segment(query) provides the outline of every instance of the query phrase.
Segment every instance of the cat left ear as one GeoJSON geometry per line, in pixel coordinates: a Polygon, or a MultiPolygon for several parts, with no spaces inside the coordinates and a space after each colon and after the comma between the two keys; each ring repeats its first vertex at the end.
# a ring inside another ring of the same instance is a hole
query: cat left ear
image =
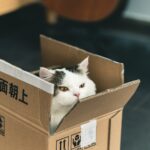
{"type": "Polygon", "coordinates": [[[40,78],[47,80],[45,79],[49,79],[55,74],[53,73],[48,69],[44,67],[40,67],[40,69],[39,74],[40,78]]]}
{"type": "Polygon", "coordinates": [[[88,56],[87,58],[85,58],[82,62],[78,64],[78,69],[82,71],[82,72],[87,74],[88,72],[89,58],[88,56]]]}

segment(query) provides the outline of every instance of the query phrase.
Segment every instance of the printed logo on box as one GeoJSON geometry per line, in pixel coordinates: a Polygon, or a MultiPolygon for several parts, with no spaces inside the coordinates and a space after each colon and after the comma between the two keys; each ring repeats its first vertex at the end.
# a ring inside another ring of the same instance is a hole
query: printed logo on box
{"type": "Polygon", "coordinates": [[[0,115],[0,135],[5,136],[5,118],[4,117],[0,115]]]}
{"type": "Polygon", "coordinates": [[[71,136],[71,150],[78,150],[82,148],[80,148],[81,140],[81,133],[80,132],[72,135],[71,136]]]}
{"type": "Polygon", "coordinates": [[[69,137],[65,137],[65,138],[60,139],[56,141],[56,150],[69,150],[69,137]]]}
{"type": "Polygon", "coordinates": [[[14,100],[15,100],[22,103],[26,105],[28,105],[28,101],[27,100],[28,96],[25,90],[26,89],[20,89],[18,85],[14,83],[10,82],[7,81],[1,78],[0,79],[0,95],[1,93],[3,94],[7,96],[8,96],[14,100]]]}
{"type": "Polygon", "coordinates": [[[82,142],[81,136],[81,132],[78,132],[78,133],[71,135],[71,150],[80,150],[87,149],[96,145],[96,143],[93,143],[84,147],[83,149],[81,146],[81,140],[82,142]]]}
{"type": "Polygon", "coordinates": [[[77,132],[79,133],[75,133],[70,136],[68,136],[64,138],[60,139],[56,141],[56,150],[82,150],[87,149],[96,145],[96,143],[92,143],[84,147],[81,147],[81,140],[82,142],[81,136],[81,132],[77,132]]]}

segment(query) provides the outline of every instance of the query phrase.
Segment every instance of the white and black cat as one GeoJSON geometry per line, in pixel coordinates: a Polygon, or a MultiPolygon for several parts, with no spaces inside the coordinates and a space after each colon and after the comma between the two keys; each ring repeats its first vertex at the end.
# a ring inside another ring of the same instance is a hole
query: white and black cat
{"type": "Polygon", "coordinates": [[[54,94],[52,101],[51,110],[51,122],[50,127],[51,133],[54,133],[59,124],[64,117],[78,101],[82,101],[83,98],[93,95],[96,93],[96,86],[94,82],[88,77],[88,67],[89,61],[88,57],[85,59],[80,63],[74,66],[70,67],[61,68],[53,69],[49,69],[42,67],[40,69],[39,76],[44,79],[54,84],[55,89],[54,94]]]}

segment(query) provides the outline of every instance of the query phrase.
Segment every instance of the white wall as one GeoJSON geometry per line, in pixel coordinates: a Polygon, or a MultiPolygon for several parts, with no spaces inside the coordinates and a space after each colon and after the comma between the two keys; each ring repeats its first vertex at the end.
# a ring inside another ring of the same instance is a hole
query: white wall
{"type": "Polygon", "coordinates": [[[124,16],[128,18],[132,18],[134,19],[148,21],[150,22],[150,0],[129,0],[129,2],[126,9],[124,13],[124,16]]]}

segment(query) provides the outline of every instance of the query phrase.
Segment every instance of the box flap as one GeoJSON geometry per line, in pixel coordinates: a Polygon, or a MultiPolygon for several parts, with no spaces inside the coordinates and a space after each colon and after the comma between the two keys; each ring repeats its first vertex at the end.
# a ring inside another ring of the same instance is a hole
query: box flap
{"type": "Polygon", "coordinates": [[[135,80],[135,81],[130,82],[117,87],[112,89],[107,90],[96,95],[92,97],[87,98],[87,100],[83,102],[77,104],[74,108],[64,119],[57,130],[57,131],[61,131],[62,130],[84,122],[99,116],[101,116],[107,113],[123,108],[128,101],[135,92],[140,82],[139,80],[135,80]]]}
{"type": "Polygon", "coordinates": [[[94,80],[97,85],[97,92],[103,91],[103,90],[121,85],[123,82],[124,84],[124,67],[122,63],[119,63],[106,58],[95,54],[93,54],[84,50],[55,40],[50,38],[48,38],[45,36],[41,36],[41,43],[42,55],[42,59],[43,65],[47,67],[52,66],[58,66],[62,65],[63,66],[67,66],[71,64],[76,64],[82,61],[85,57],[89,56],[89,70],[91,79],[94,80]]]}
{"type": "Polygon", "coordinates": [[[53,94],[53,84],[52,84],[41,79],[32,74],[12,65],[2,60],[0,60],[0,109],[2,109],[6,112],[29,124],[29,123],[38,127],[38,126],[48,131],[49,118],[50,106],[51,95],[53,94]]]}

